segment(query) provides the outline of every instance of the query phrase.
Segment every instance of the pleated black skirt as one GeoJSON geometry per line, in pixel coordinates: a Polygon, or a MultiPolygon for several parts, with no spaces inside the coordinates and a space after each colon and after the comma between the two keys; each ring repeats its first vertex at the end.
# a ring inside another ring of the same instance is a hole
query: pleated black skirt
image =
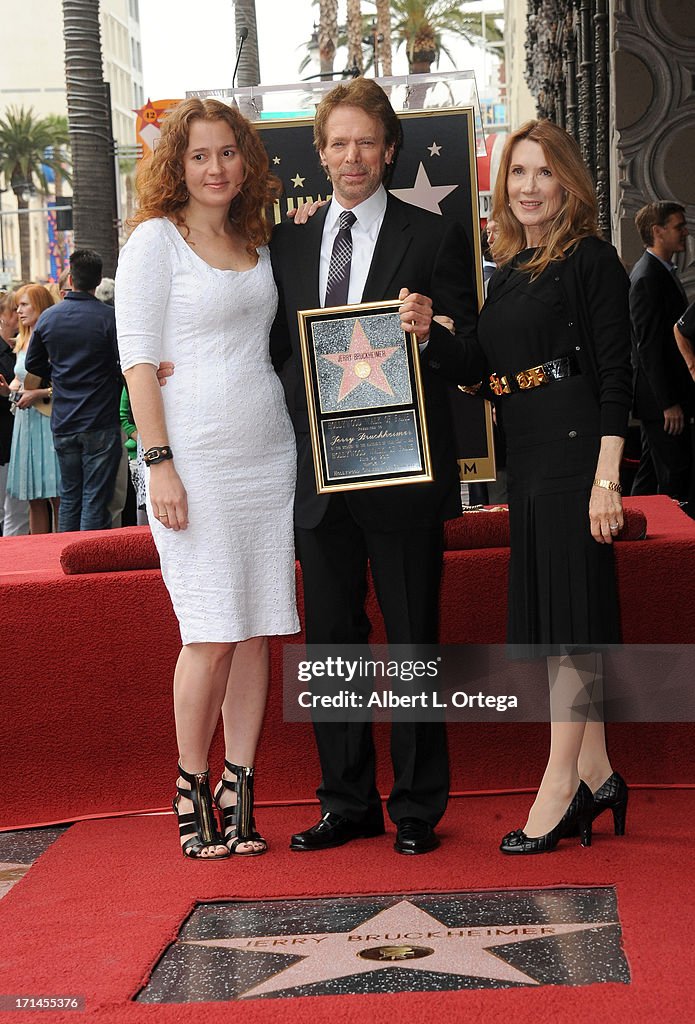
{"type": "Polygon", "coordinates": [[[600,439],[598,402],[584,377],[577,376],[525,393],[514,394],[504,400],[503,419],[506,434],[511,548],[508,611],[508,641],[512,658],[588,651],[620,641],[618,594],[612,545],[598,544],[591,536],[588,511],[591,486],[595,476],[600,439]]]}

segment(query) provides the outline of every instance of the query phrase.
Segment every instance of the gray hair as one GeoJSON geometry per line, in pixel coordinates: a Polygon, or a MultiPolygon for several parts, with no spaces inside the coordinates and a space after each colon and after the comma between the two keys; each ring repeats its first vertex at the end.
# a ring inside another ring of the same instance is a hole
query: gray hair
{"type": "Polygon", "coordinates": [[[115,280],[110,278],[102,278],[99,284],[95,290],[95,297],[104,303],[112,306],[114,305],[115,285],[115,280]]]}

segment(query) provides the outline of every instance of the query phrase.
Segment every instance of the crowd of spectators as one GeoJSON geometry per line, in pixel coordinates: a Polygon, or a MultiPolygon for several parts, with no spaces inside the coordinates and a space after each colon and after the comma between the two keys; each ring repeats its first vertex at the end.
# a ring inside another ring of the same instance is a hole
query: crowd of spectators
{"type": "MultiPolygon", "coordinates": [[[[77,269],[86,252],[88,267],[76,286],[68,266],[55,284],[29,284],[0,294],[0,536],[63,530],[91,529],[148,522],[145,507],[145,470],[128,394],[119,370],[113,316],[97,314],[99,309],[114,307],[115,280],[102,277],[99,254],[77,249],[77,269]],[[103,463],[97,488],[102,510],[82,517],[76,491],[91,485],[83,479],[94,469],[85,463],[91,446],[103,463]],[[68,329],[64,337],[52,337],[53,351],[44,343],[44,328],[62,324],[68,329]],[[60,472],[70,458],[78,476],[68,470],[69,492],[60,472]],[[103,430],[112,438],[110,454],[104,454],[103,430]],[[61,520],[60,499],[67,495],[68,503],[61,520]],[[34,372],[26,385],[27,363],[34,372]],[[53,392],[58,374],[58,396],[53,392]]],[[[684,250],[687,233],[683,206],[670,202],[652,202],[638,212],[636,220],[646,251],[631,273],[634,386],[633,414],[640,420],[642,452],[632,494],[664,493],[678,500],[692,516],[695,505],[695,467],[691,453],[695,447],[695,314],[678,279],[673,256],[684,250]]],[[[487,245],[491,222],[481,235],[485,286],[494,267],[487,245]]],[[[475,491],[470,500],[481,500],[475,491]]]]}
{"type": "Polygon", "coordinates": [[[47,532],[98,529],[147,521],[144,509],[144,478],[138,453],[137,434],[120,371],[113,307],[114,280],[102,277],[102,259],[92,250],[76,250],[57,283],[46,286],[32,283],[0,295],[0,533],[5,536],[47,532]]]}

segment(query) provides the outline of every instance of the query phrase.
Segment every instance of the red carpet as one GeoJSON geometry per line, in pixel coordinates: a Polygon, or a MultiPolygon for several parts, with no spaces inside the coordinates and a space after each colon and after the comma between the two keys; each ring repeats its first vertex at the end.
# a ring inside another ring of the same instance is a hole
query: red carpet
{"type": "MultiPolygon", "coordinates": [[[[618,840],[608,833],[610,822],[603,816],[591,850],[566,840],[554,854],[514,860],[496,853],[500,833],[522,822],[528,797],[484,798],[454,801],[441,828],[443,848],[424,858],[399,858],[391,849],[393,835],[314,855],[292,854],[287,848],[288,833],[312,820],[312,809],[264,809],[260,822],[273,847],[267,857],[216,864],[189,863],[177,853],[173,817],[135,818],[82,823],[67,831],[0,903],[1,958],[0,989],[1,993],[85,995],[87,1018],[100,1022],[192,1022],[210,1024],[236,1019],[247,1024],[259,1022],[390,1022],[404,1016],[407,1020],[577,1022],[593,1021],[632,1024],[637,1020],[667,1024],[693,1018],[693,921],[691,854],[695,794],[687,791],[633,792],[626,837],[618,840]],[[262,898],[384,892],[412,892],[599,884],[615,885],[632,984],[366,996],[339,996],[249,1001],[238,1007],[226,1003],[146,1005],[129,1002],[197,899],[262,898]]],[[[50,1021],[75,1021],[75,1013],[50,1013],[50,1021]]]]}
{"type": "MultiPolygon", "coordinates": [[[[65,545],[105,543],[111,552],[130,531],[96,534],[0,538],[0,605],[7,612],[0,622],[0,649],[17,650],[17,622],[26,624],[20,657],[3,659],[0,672],[5,714],[0,716],[0,739],[5,777],[0,829],[169,806],[177,767],[170,683],[181,641],[159,571],[148,570],[65,575],[59,563],[65,545]],[[56,779],[55,786],[45,787],[45,777],[56,779]]],[[[695,525],[666,497],[632,498],[648,515],[648,539],[616,545],[625,643],[695,643],[695,603],[692,598],[695,561],[695,525]]],[[[546,725],[460,724],[449,729],[453,792],[535,787],[542,772],[547,750],[546,725]]],[[[488,548],[446,551],[441,602],[443,643],[501,643],[505,632],[507,549],[488,548]]],[[[282,722],[281,641],[274,641],[271,698],[258,756],[258,800],[282,801],[312,799],[319,775],[311,726],[282,722]]],[[[695,783],[693,723],[616,725],[611,731],[611,751],[616,764],[632,784],[695,783]]],[[[379,785],[383,793],[389,790],[388,737],[381,728],[379,785]]],[[[375,641],[383,640],[383,627],[371,593],[369,614],[375,625],[375,641]]],[[[219,742],[210,760],[214,772],[222,767],[219,742]]],[[[127,562],[130,549],[126,541],[120,554],[127,562]]]]}

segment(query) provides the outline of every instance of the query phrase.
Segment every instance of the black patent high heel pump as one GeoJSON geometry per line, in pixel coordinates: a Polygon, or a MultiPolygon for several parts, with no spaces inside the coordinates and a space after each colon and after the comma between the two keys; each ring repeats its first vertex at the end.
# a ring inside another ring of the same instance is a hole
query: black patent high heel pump
{"type": "Polygon", "coordinates": [[[619,773],[613,771],[611,775],[593,795],[594,805],[593,820],[606,810],[611,809],[613,814],[615,836],[623,836],[625,832],[626,813],[629,793],[627,785],[619,773]]]}
{"type": "Polygon", "coordinates": [[[538,837],[528,837],[522,829],[514,830],[505,836],[500,845],[500,851],[506,854],[521,855],[551,852],[562,838],[569,837],[573,832],[580,835],[582,846],[587,847],[591,846],[594,801],[590,790],[584,782],[580,781],[579,786],[566,812],[556,826],[546,834],[538,837]]]}

